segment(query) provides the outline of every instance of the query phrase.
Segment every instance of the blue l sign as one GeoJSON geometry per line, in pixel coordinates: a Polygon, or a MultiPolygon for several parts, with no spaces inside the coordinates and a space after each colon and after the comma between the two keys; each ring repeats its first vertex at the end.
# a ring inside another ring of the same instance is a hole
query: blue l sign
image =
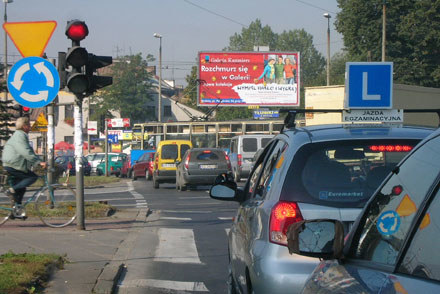
{"type": "Polygon", "coordinates": [[[393,107],[392,100],[393,76],[393,62],[368,62],[352,63],[350,62],[346,64],[346,72],[347,76],[346,81],[346,105],[348,108],[369,109],[390,109],[393,107]]]}

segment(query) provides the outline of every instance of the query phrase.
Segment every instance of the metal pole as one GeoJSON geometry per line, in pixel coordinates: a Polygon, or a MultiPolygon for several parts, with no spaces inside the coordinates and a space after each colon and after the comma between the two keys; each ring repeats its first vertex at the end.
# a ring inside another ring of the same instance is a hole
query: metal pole
{"type": "Polygon", "coordinates": [[[330,84],[330,26],[329,21],[330,23],[330,16],[328,19],[327,42],[327,86],[331,85],[330,84]]]}
{"type": "Polygon", "coordinates": [[[82,117],[82,102],[83,97],[77,96],[75,100],[76,103],[74,109],[74,123],[75,131],[74,135],[75,153],[75,161],[76,183],[76,193],[77,215],[77,230],[85,230],[85,224],[84,201],[84,177],[82,163],[83,150],[82,117]]]}
{"type": "MultiPolygon", "coordinates": [[[[48,171],[47,176],[49,184],[53,184],[53,179],[54,157],[55,132],[54,123],[54,101],[47,106],[48,127],[47,125],[47,151],[48,171]]],[[[55,64],[55,59],[50,59],[50,61],[54,66],[55,64]]],[[[54,100],[56,101],[59,99],[57,98],[54,100]]]]}
{"type": "MultiPolygon", "coordinates": [[[[90,120],[90,95],[88,98],[88,108],[87,123],[87,127],[88,129],[88,124],[90,120]]],[[[90,146],[91,140],[90,136],[89,131],[87,132],[88,138],[88,147],[87,149],[89,155],[90,153],[90,146]]]]}
{"type": "MultiPolygon", "coordinates": [[[[7,83],[8,77],[8,73],[7,50],[7,34],[5,29],[4,34],[4,78],[7,83]]],[[[3,0],[4,2],[4,25],[7,21],[7,6],[8,0],[3,0]]],[[[8,99],[8,91],[7,87],[4,87],[4,101],[7,101],[8,99]]]]}
{"type": "Polygon", "coordinates": [[[385,62],[386,41],[386,0],[383,0],[383,16],[382,33],[382,62],[385,62]]]}
{"type": "MultiPolygon", "coordinates": [[[[162,122],[162,99],[161,90],[162,72],[162,36],[160,36],[159,39],[160,39],[159,56],[159,85],[158,104],[158,121],[161,122],[162,122]]],[[[142,139],[143,141],[143,138],[142,139]]]]}
{"type": "Polygon", "coordinates": [[[108,176],[108,127],[107,120],[105,120],[105,173],[104,173],[107,178],[108,176]]]}

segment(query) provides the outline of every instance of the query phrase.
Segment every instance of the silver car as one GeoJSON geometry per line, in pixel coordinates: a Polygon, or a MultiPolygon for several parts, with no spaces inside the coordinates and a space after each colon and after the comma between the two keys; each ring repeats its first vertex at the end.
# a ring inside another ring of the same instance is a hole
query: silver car
{"type": "Polygon", "coordinates": [[[303,221],[291,226],[288,231],[289,248],[292,252],[306,256],[318,257],[324,259],[316,268],[303,289],[304,294],[327,293],[440,293],[440,256],[437,251],[440,246],[440,191],[440,131],[437,131],[415,148],[413,152],[400,163],[387,178],[365,207],[348,235],[341,234],[341,222],[334,220],[317,220],[303,221]]]}
{"type": "Polygon", "coordinates": [[[287,230],[290,225],[305,220],[320,218],[335,219],[340,221],[344,232],[348,232],[364,205],[387,175],[404,156],[421,140],[432,133],[433,129],[417,127],[396,127],[380,125],[323,125],[288,129],[271,140],[257,160],[244,187],[239,189],[232,179],[224,176],[217,179],[218,184],[211,187],[210,194],[212,198],[221,200],[238,201],[240,205],[229,234],[229,293],[299,293],[308,277],[318,263],[316,259],[295,254],[290,255],[287,246],[287,230]]]}

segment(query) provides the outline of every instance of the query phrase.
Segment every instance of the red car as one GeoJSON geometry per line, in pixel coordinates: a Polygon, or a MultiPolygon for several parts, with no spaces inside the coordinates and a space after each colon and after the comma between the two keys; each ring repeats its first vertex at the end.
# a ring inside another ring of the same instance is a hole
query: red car
{"type": "Polygon", "coordinates": [[[148,152],[150,153],[145,153],[133,164],[132,169],[131,175],[133,180],[135,180],[139,177],[145,177],[147,181],[148,180],[151,180],[153,175],[154,153],[152,152],[148,152]]]}
{"type": "Polygon", "coordinates": [[[131,165],[131,159],[129,154],[126,159],[123,163],[122,167],[120,171],[120,176],[124,178],[127,177],[131,177],[132,166],[131,165]]]}

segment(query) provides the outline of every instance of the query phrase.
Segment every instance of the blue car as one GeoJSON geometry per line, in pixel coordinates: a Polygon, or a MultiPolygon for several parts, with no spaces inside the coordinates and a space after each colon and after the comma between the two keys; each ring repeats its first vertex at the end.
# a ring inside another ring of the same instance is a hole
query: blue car
{"type": "Polygon", "coordinates": [[[393,169],[360,214],[348,235],[344,235],[342,228],[343,224],[338,220],[320,219],[300,222],[291,226],[288,231],[289,249],[294,255],[319,258],[323,259],[306,282],[303,293],[440,293],[440,256],[438,252],[440,245],[440,131],[439,129],[416,147],[406,158],[393,169]]]}

